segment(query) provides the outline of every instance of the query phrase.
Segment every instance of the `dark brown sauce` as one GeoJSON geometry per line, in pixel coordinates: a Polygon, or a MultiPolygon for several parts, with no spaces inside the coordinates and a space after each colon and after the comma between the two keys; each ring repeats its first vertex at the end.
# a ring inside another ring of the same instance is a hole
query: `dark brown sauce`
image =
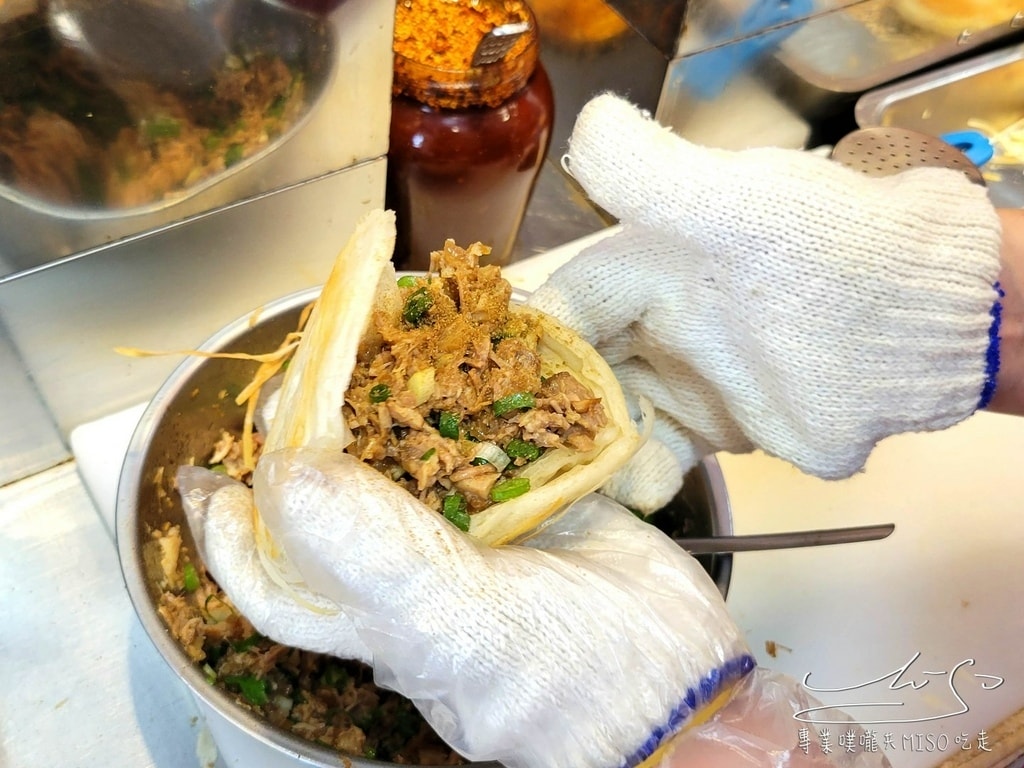
{"type": "Polygon", "coordinates": [[[492,247],[488,264],[507,263],[538,173],[550,143],[554,106],[550,80],[540,63],[525,86],[498,107],[470,107],[458,110],[436,109],[403,96],[393,97],[388,168],[387,205],[395,210],[400,230],[394,258],[400,268],[426,270],[430,252],[441,247],[448,237],[460,243],[482,242],[492,247]]]}

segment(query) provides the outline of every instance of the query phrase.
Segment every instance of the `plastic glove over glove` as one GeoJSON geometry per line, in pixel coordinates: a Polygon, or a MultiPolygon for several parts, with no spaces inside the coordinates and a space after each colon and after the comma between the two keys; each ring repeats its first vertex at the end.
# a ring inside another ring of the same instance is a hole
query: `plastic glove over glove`
{"type": "MultiPolygon", "coordinates": [[[[362,648],[379,684],[410,697],[441,737],[466,757],[526,767],[609,768],[635,765],[657,752],[662,765],[691,765],[688,755],[708,755],[702,741],[672,740],[699,713],[716,709],[731,692],[740,691],[712,722],[729,734],[731,750],[746,749],[766,768],[827,765],[881,766],[882,758],[820,757],[812,761],[797,751],[798,725],[791,717],[800,699],[797,687],[758,670],[717,589],[700,565],[667,537],[606,497],[592,493],[521,545],[490,548],[465,535],[391,481],[347,455],[313,446],[264,454],[256,468],[253,492],[217,475],[204,489],[193,475],[207,470],[182,468],[190,522],[211,573],[259,631],[287,644],[342,654],[362,648]],[[252,552],[252,500],[310,589],[299,604],[269,579],[252,552]],[[769,717],[743,715],[751,708],[769,717]]],[[[720,765],[736,765],[720,749],[720,765]]]]}
{"type": "Polygon", "coordinates": [[[602,94],[583,107],[570,140],[568,168],[593,200],[621,220],[622,231],[593,245],[554,273],[529,302],[579,331],[611,363],[624,388],[652,400],[659,412],[655,436],[603,490],[632,508],[651,512],[668,502],[680,486],[683,472],[707,452],[761,449],[822,478],[845,478],[861,469],[874,445],[889,434],[949,427],[983,405],[993,392],[997,361],[999,222],[984,190],[955,170],[919,168],[886,178],[872,178],[815,155],[794,150],[759,149],[731,152],[692,145],[616,96],[602,94]]]}

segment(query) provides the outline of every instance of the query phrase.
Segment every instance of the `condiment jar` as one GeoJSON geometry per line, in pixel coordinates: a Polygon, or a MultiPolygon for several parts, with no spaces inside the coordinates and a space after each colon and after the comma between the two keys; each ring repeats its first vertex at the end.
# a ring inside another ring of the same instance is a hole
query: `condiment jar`
{"type": "Polygon", "coordinates": [[[550,141],[554,107],[550,82],[538,58],[538,35],[534,16],[523,0],[399,0],[396,9],[392,111],[388,157],[387,205],[395,210],[398,233],[394,260],[400,269],[427,270],[431,251],[440,249],[448,237],[465,246],[478,241],[492,248],[486,263],[507,264],[550,141]],[[525,31],[499,61],[473,66],[473,56],[482,38],[495,27],[525,22],[525,31]]]}

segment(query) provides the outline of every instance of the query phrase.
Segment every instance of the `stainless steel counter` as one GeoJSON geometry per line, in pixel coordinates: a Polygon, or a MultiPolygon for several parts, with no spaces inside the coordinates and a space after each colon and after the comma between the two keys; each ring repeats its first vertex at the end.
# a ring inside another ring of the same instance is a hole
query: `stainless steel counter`
{"type": "Polygon", "coordinates": [[[102,518],[71,461],[0,489],[0,612],[4,616],[0,637],[0,690],[3,694],[0,710],[0,764],[8,768],[33,768],[43,765],[79,768],[102,765],[112,768],[186,768],[203,765],[196,755],[202,727],[191,702],[157,654],[137,622],[122,583],[110,523],[102,518]]]}

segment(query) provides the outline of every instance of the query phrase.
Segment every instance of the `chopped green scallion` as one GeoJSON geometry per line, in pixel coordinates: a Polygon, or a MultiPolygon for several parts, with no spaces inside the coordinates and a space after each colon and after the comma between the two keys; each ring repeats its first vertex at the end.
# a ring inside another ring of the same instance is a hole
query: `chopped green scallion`
{"type": "Polygon", "coordinates": [[[222,463],[218,463],[209,467],[210,470],[216,473],[221,474],[227,474],[227,470],[226,466],[222,463]]]}
{"type": "Polygon", "coordinates": [[[491,500],[495,502],[503,502],[517,497],[522,495],[530,490],[530,480],[527,478],[511,478],[498,483],[491,489],[490,496],[491,500]]]}
{"type": "Polygon", "coordinates": [[[230,167],[242,160],[244,156],[244,149],[242,144],[238,143],[232,143],[225,152],[224,159],[225,167],[230,167]]]}
{"type": "Polygon", "coordinates": [[[257,632],[254,632],[240,641],[232,643],[232,649],[239,653],[242,653],[254,647],[259,641],[263,639],[263,636],[257,632]]]}
{"type": "Polygon", "coordinates": [[[436,453],[436,448],[432,447],[425,452],[425,453],[421,455],[420,460],[424,462],[432,458],[436,453]]]}
{"type": "Polygon", "coordinates": [[[196,591],[200,586],[200,579],[195,566],[191,563],[185,563],[183,570],[183,584],[186,591],[190,593],[196,591]]]}
{"type": "Polygon", "coordinates": [[[460,418],[451,412],[444,411],[440,413],[438,424],[438,430],[440,435],[445,438],[452,439],[459,439],[459,431],[460,418]]]}
{"type": "Polygon", "coordinates": [[[498,399],[493,403],[492,407],[493,413],[497,416],[501,416],[510,411],[518,409],[533,408],[536,403],[534,395],[529,392],[517,392],[498,399]]]}
{"type": "Polygon", "coordinates": [[[391,391],[389,386],[385,384],[377,384],[370,389],[369,394],[369,399],[371,403],[380,403],[386,401],[391,395],[391,391]]]}
{"type": "Polygon", "coordinates": [[[156,140],[166,138],[174,138],[180,135],[181,129],[181,125],[179,121],[173,118],[163,116],[159,116],[144,122],[143,129],[146,137],[151,140],[156,140]]]}
{"type": "Polygon", "coordinates": [[[344,690],[347,685],[350,678],[346,670],[339,664],[332,663],[328,665],[321,676],[320,683],[325,686],[338,689],[339,691],[344,690]]]}
{"type": "Polygon", "coordinates": [[[286,95],[282,94],[277,96],[267,109],[265,113],[265,116],[273,118],[280,118],[284,113],[288,100],[286,95]]]}
{"type": "Polygon", "coordinates": [[[433,304],[433,298],[429,292],[425,287],[421,287],[412,293],[408,298],[404,306],[402,315],[405,322],[413,326],[417,327],[422,324],[426,317],[427,312],[433,304]]]}
{"type": "Polygon", "coordinates": [[[215,594],[209,594],[205,602],[204,608],[210,620],[215,623],[225,621],[231,617],[233,613],[231,607],[215,594]]]}
{"type": "Polygon", "coordinates": [[[467,510],[467,505],[466,500],[460,493],[451,493],[443,498],[442,503],[442,511],[443,515],[447,520],[458,528],[463,531],[468,531],[470,524],[470,516],[467,510]]]}
{"type": "Polygon", "coordinates": [[[245,699],[250,703],[256,706],[261,706],[267,703],[268,699],[265,681],[254,676],[250,675],[239,675],[235,676],[226,676],[223,681],[230,686],[237,687],[245,699]]]}
{"type": "Polygon", "coordinates": [[[405,275],[397,279],[397,286],[403,288],[407,288],[416,286],[416,277],[412,275],[405,275]]]}
{"type": "Polygon", "coordinates": [[[524,459],[528,461],[536,460],[541,454],[540,448],[532,443],[526,441],[519,438],[512,438],[504,449],[508,456],[514,459],[524,459]]]}

